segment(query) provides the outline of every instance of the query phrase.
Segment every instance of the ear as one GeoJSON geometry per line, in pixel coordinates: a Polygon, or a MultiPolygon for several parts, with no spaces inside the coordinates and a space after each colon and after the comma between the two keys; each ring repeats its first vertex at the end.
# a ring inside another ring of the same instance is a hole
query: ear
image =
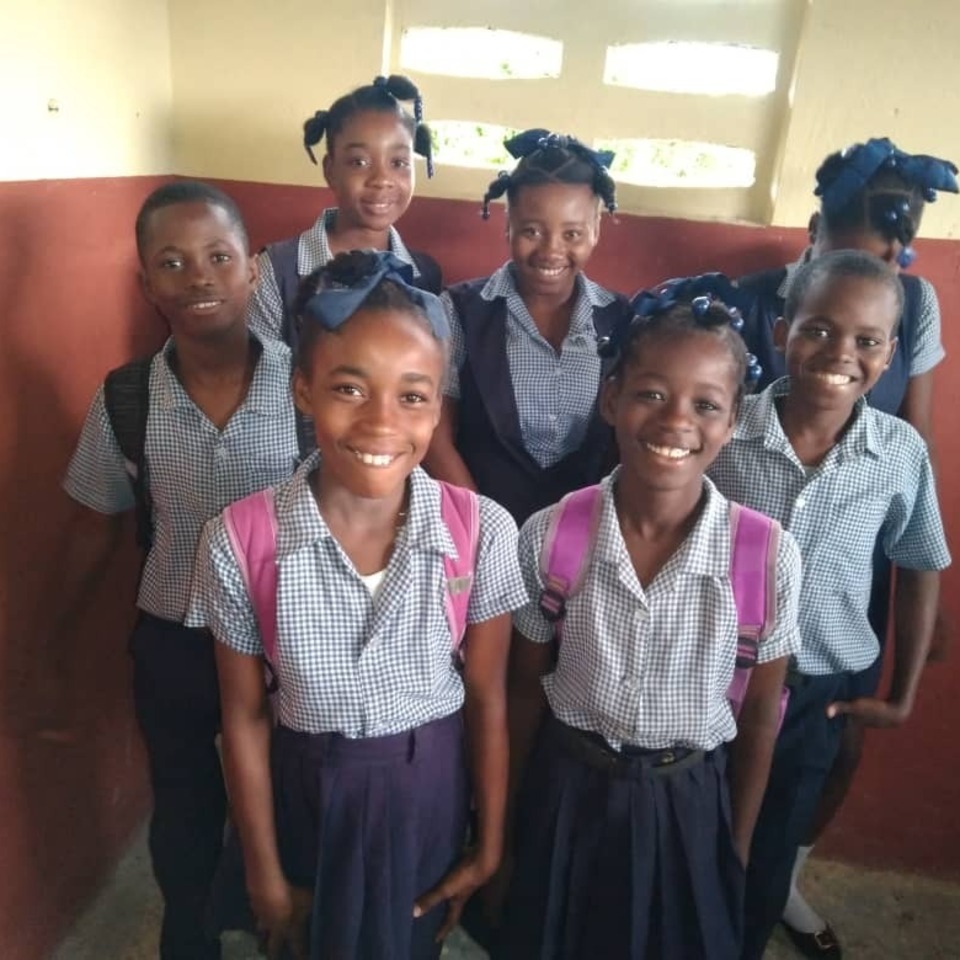
{"type": "Polygon", "coordinates": [[[818,238],[821,216],[820,212],[818,211],[811,214],[808,224],[808,238],[811,246],[815,244],[818,238]]]}
{"type": "Polygon", "coordinates": [[[615,426],[617,404],[619,397],[621,384],[617,377],[610,377],[603,382],[600,393],[599,408],[602,417],[609,426],[615,426]]]}
{"type": "Polygon", "coordinates": [[[328,186],[331,186],[331,169],[332,159],[329,150],[323,155],[321,165],[325,181],[328,186]]]}
{"type": "Polygon", "coordinates": [[[138,271],[138,279],[141,292],[148,303],[156,307],[155,298],[150,283],[149,277],[146,270],[142,266],[138,271]]]}
{"type": "Polygon", "coordinates": [[[898,347],[899,341],[897,337],[893,337],[888,346],[888,354],[884,368],[885,372],[889,368],[898,347]]]}
{"type": "Polygon", "coordinates": [[[776,321],[773,328],[773,343],[777,352],[781,353],[785,353],[788,339],[790,326],[789,322],[780,316],[776,321]]]}
{"type": "Polygon", "coordinates": [[[251,291],[255,290],[258,284],[260,275],[260,266],[259,255],[248,255],[248,283],[251,291]]]}
{"type": "Polygon", "coordinates": [[[312,395],[309,381],[298,365],[294,370],[292,382],[292,388],[294,403],[299,412],[311,419],[313,414],[312,399],[312,395]]]}

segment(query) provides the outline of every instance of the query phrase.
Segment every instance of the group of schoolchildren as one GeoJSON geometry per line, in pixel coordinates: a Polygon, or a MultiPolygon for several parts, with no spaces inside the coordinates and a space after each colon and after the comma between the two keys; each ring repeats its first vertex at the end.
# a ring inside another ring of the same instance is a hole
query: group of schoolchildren
{"type": "Polygon", "coordinates": [[[927,443],[931,371],[942,357],[936,296],[927,282],[902,276],[925,201],[957,188],[952,164],[906,154],[881,138],[829,157],[817,174],[820,203],[801,262],[734,284],[716,273],[666,283],[627,300],[583,274],[616,197],[607,155],[543,129],[507,141],[517,165],[492,183],[483,204],[506,194],[510,260],[489,277],[442,289],[437,262],[406,247],[394,225],[412,200],[415,152],[431,158],[418,92],[404,77],[378,78],[305,123],[308,152],[326,138],[322,172],[337,201],[308,231],[251,257],[239,209],[220,190],[188,180],[161,187],[146,200],[135,226],[144,292],[170,326],[170,339],[152,359],[113,372],[95,397],[66,478],[67,493],[101,517],[136,508],[146,553],[132,643],[136,713],[145,738],[154,794],[149,848],[164,901],[162,960],[219,958],[219,932],[209,913],[228,812],[241,849],[247,897],[270,954],[326,960],[427,960],[464,913],[495,959],[758,960],[780,918],[807,956],[841,957],[840,943],[795,889],[810,842],[840,802],[867,725],[897,725],[909,717],[936,627],[939,571],[949,564],[927,443]],[[877,696],[880,656],[891,606],[896,653],[889,695],[877,696]]]}

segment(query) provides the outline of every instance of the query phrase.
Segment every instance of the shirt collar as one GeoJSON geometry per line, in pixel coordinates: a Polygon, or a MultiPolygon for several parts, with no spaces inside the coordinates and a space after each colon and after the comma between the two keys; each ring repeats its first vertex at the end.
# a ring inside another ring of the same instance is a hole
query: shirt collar
{"type": "MultiPolygon", "coordinates": [[[[776,407],[776,399],[789,393],[790,377],[783,377],[774,382],[759,394],[744,399],[734,432],[734,439],[747,440],[762,438],[764,447],[796,457],[782,427],[776,407]]],[[[860,397],[854,404],[854,420],[836,447],[840,454],[845,457],[867,454],[880,455],[875,412],[869,406],[864,397],[860,397]]]]}
{"type": "MultiPolygon", "coordinates": [[[[703,477],[704,500],[700,515],[690,533],[667,563],[680,575],[723,577],[729,574],[731,544],[730,537],[729,503],[708,478],[703,477]]],[[[619,566],[631,564],[621,532],[614,499],[615,484],[622,468],[618,466],[601,484],[603,503],[595,554],[596,561],[619,566]]]]}
{"type": "MultiPolygon", "coordinates": [[[[328,208],[323,211],[311,230],[314,234],[321,253],[321,266],[332,260],[334,255],[329,245],[328,230],[335,225],[337,214],[337,208],[328,208]]],[[[403,262],[412,266],[414,278],[420,278],[420,272],[409,251],[402,240],[398,231],[392,225],[389,230],[389,250],[403,262]]],[[[301,241],[298,245],[298,257],[297,272],[300,277],[308,276],[316,267],[311,258],[307,246],[301,241]]]]}
{"type": "MultiPolygon", "coordinates": [[[[254,346],[259,353],[255,369],[242,407],[262,415],[273,415],[285,409],[292,401],[289,384],[291,372],[290,350],[286,345],[278,341],[263,341],[251,330],[247,330],[254,346]]],[[[160,352],[160,375],[159,406],[164,409],[195,406],[169,364],[176,345],[171,336],[164,344],[160,352]]]]}
{"type": "MultiPolygon", "coordinates": [[[[606,306],[615,300],[615,295],[589,279],[580,272],[575,279],[577,294],[571,317],[571,333],[595,330],[592,310],[606,306]]],[[[491,275],[479,293],[482,300],[492,301],[498,298],[507,299],[511,296],[520,296],[516,283],[513,261],[507,261],[491,275]]]]}
{"type": "MultiPolygon", "coordinates": [[[[277,492],[277,557],[288,556],[320,541],[333,539],[333,535],[321,515],[310,485],[310,477],[317,469],[322,469],[320,452],[316,451],[305,460],[288,483],[277,492]]],[[[445,524],[441,522],[440,488],[419,466],[410,475],[410,499],[406,523],[402,536],[408,549],[456,557],[456,548],[445,524]]]]}

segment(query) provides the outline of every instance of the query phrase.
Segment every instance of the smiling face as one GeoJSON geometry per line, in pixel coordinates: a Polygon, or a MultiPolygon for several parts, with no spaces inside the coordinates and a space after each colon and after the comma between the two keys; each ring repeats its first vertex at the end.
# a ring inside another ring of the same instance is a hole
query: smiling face
{"type": "Polygon", "coordinates": [[[871,389],[889,366],[896,346],[894,332],[899,315],[899,303],[890,285],[875,278],[829,274],[812,283],[790,324],[780,320],[774,331],[776,345],[786,353],[787,371],[791,378],[791,394],[817,408],[845,410],[871,389]]]}
{"type": "Polygon", "coordinates": [[[380,499],[395,493],[426,453],[440,416],[445,355],[442,344],[433,337],[425,322],[406,311],[391,309],[361,309],[335,332],[322,332],[313,345],[304,370],[298,368],[293,379],[296,405],[314,421],[317,443],[321,452],[325,482],[335,482],[361,498],[380,499]]]}
{"type": "Polygon", "coordinates": [[[225,210],[218,206],[201,201],[177,203],[158,208],[150,215],[143,237],[141,279],[145,295],[168,322],[175,337],[216,338],[245,324],[247,302],[257,283],[256,261],[248,255],[245,240],[225,210]]]}
{"type": "Polygon", "coordinates": [[[323,161],[323,170],[327,183],[336,196],[338,209],[337,229],[385,232],[403,215],[410,203],[414,187],[413,139],[408,128],[394,111],[362,110],[349,117],[335,134],[323,161]]]}
{"type": "Polygon", "coordinates": [[[591,188],[584,184],[551,183],[521,186],[510,203],[508,213],[508,240],[521,294],[565,297],[571,294],[577,276],[586,265],[599,239],[600,210],[598,198],[591,188]]]}
{"type": "Polygon", "coordinates": [[[680,331],[647,336],[634,343],[616,378],[605,383],[601,401],[604,418],[614,427],[624,471],[648,490],[700,489],[703,475],[733,432],[739,393],[736,364],[725,341],[709,332],[680,331]]]}

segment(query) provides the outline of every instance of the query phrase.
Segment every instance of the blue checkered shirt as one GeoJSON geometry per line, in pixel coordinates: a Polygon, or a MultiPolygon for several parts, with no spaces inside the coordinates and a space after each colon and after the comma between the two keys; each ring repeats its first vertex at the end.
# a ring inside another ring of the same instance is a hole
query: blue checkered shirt
{"type": "MultiPolygon", "coordinates": [[[[221,432],[215,427],[189,397],[168,364],[174,343],[170,339],[152,361],[149,379],[150,406],[145,439],[145,456],[148,468],[154,537],[142,574],[137,603],[146,612],[180,623],[186,612],[196,550],[203,525],[233,501],[292,476],[298,457],[290,388],[290,352],[283,343],[265,342],[245,400],[221,432]]],[[[133,509],[135,502],[128,471],[134,469],[124,458],[107,416],[101,385],[94,397],[63,484],[70,497],[99,513],[114,514],[133,509]]]]}
{"type": "MultiPolygon", "coordinates": [[[[678,746],[709,750],[736,737],[736,724],[726,694],[733,676],[737,651],[738,617],[730,577],[731,543],[728,501],[705,478],[703,508],[691,533],[649,584],[640,585],[624,542],[613,499],[617,470],[602,482],[603,506],[596,541],[582,589],[568,599],[557,668],[542,681],[552,711],[564,723],[603,735],[614,748],[627,744],[654,750],[678,746]]],[[[776,567],[776,625],[770,636],[759,644],[758,662],[766,662],[794,654],[801,647],[796,617],[801,575],[799,550],[787,533],[781,537],[776,567]]],[[[536,513],[523,525],[519,540],[520,561],[529,601],[514,617],[516,628],[533,642],[550,642],[554,629],[538,606],[543,583],[540,571],[540,555],[553,508],[536,513]]]]}
{"type": "MultiPolygon", "coordinates": [[[[288,727],[310,733],[336,731],[353,738],[381,736],[404,731],[453,713],[462,706],[464,693],[445,610],[446,579],[443,558],[456,550],[441,517],[439,486],[419,467],[411,475],[408,517],[375,597],[371,593],[323,520],[308,481],[320,460],[315,453],[276,494],[278,579],[277,626],[278,721],[288,727]]],[[[209,623],[218,640],[242,654],[262,655],[263,651],[255,616],[220,517],[208,524],[198,554],[197,571],[188,623],[209,623]]],[[[478,558],[467,613],[467,623],[478,623],[514,610],[526,600],[516,556],[516,524],[502,507],[481,496],[478,558]]]]}
{"type": "MultiPolygon", "coordinates": [[[[553,465],[581,446],[593,416],[600,384],[601,361],[597,353],[597,336],[594,324],[594,309],[609,305],[616,296],[580,274],[577,279],[577,295],[568,333],[563,342],[560,354],[543,338],[516,287],[511,261],[493,273],[479,294],[486,301],[504,298],[507,306],[506,349],[524,447],[543,469],[553,465]]],[[[464,363],[466,346],[460,319],[448,294],[441,297],[451,322],[451,356],[446,395],[457,400],[460,395],[459,372],[464,363]]]]}
{"type": "MultiPolygon", "coordinates": [[[[266,251],[262,251],[257,257],[260,271],[258,286],[250,300],[247,313],[247,321],[250,328],[262,338],[280,339],[284,314],[284,305],[272,263],[266,251]]],[[[329,208],[324,210],[314,225],[308,230],[300,234],[297,249],[297,273],[300,278],[304,278],[333,259],[334,255],[330,248],[327,232],[336,222],[337,208],[329,208]]],[[[420,273],[398,231],[391,226],[389,236],[389,250],[400,259],[413,267],[414,277],[419,277],[420,273]]]]}
{"type": "Polygon", "coordinates": [[[898,567],[921,570],[942,570],[951,563],[938,506],[934,479],[926,446],[916,431],[904,421],[871,408],[862,398],[856,402],[854,422],[817,468],[808,470],[800,463],[781,426],[774,399],[789,393],[789,378],[781,378],[757,396],[746,398],[732,440],[723,450],[709,473],[724,495],[776,518],[798,540],[805,570],[800,605],[800,624],[803,646],[796,658],[797,669],[804,674],[819,675],[867,669],[879,655],[879,645],[867,617],[872,578],[872,560],[878,537],[885,553],[898,567]]]}

